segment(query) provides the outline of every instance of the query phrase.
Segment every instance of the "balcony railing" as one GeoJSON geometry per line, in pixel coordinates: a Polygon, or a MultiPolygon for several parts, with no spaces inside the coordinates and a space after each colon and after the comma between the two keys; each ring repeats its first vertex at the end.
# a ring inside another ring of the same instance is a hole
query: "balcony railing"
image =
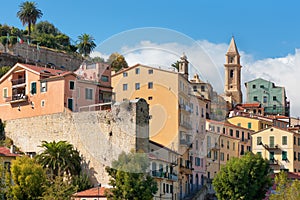
{"type": "Polygon", "coordinates": [[[14,95],[10,97],[6,98],[6,102],[14,103],[23,102],[27,101],[28,100],[28,96],[24,94],[17,94],[15,95],[14,95]]]}
{"type": "Polygon", "coordinates": [[[25,82],[25,78],[19,78],[21,79],[17,79],[11,80],[12,84],[13,85],[17,85],[26,83],[25,82]]]}
{"type": "Polygon", "coordinates": [[[155,170],[151,172],[152,176],[154,177],[165,178],[171,180],[177,181],[178,180],[178,176],[176,174],[172,173],[172,174],[170,173],[157,170],[155,170]]]}
{"type": "Polygon", "coordinates": [[[186,128],[187,129],[192,129],[192,125],[190,123],[186,122],[180,122],[180,126],[182,126],[186,128]]]}
{"type": "Polygon", "coordinates": [[[261,142],[258,144],[261,145],[267,150],[280,150],[280,148],[278,144],[273,144],[273,143],[269,145],[268,144],[264,144],[261,142]]]}
{"type": "Polygon", "coordinates": [[[269,162],[270,165],[278,165],[278,160],[276,160],[273,158],[274,159],[270,159],[269,162]]]}

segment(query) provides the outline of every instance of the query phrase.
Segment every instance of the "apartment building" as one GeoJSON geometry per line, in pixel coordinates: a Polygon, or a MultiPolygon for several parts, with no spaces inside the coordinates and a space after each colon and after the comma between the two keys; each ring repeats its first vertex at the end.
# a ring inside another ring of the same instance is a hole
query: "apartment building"
{"type": "Polygon", "coordinates": [[[264,158],[269,160],[270,167],[274,172],[278,172],[282,170],[292,172],[300,172],[300,135],[298,132],[294,132],[282,129],[275,127],[271,127],[266,129],[256,132],[252,134],[252,152],[256,154],[260,154],[264,158]]]}
{"type": "MultiPolygon", "coordinates": [[[[179,178],[179,193],[181,198],[187,195],[191,192],[191,186],[196,179],[192,179],[193,175],[192,168],[194,158],[191,159],[190,151],[193,146],[194,137],[197,132],[197,128],[201,127],[198,119],[192,117],[192,115],[196,115],[201,118],[201,109],[205,104],[199,105],[199,101],[196,97],[191,97],[191,86],[188,77],[188,62],[187,58],[184,54],[179,61],[179,68],[178,72],[157,68],[147,66],[139,64],[121,70],[112,76],[112,85],[116,96],[116,101],[121,101],[124,99],[129,99],[142,98],[146,99],[149,104],[150,112],[150,139],[179,153],[180,157],[178,162],[179,168],[179,173],[183,174],[179,178]],[[191,101],[192,98],[196,99],[191,101]]],[[[204,112],[202,118],[205,118],[204,112]]]]}
{"type": "Polygon", "coordinates": [[[107,87],[102,87],[101,83],[79,79],[75,73],[71,72],[25,64],[18,63],[8,71],[0,80],[0,90],[1,94],[0,103],[1,108],[0,115],[1,119],[5,120],[30,117],[50,114],[62,112],[66,110],[75,111],[80,111],[83,107],[85,110],[90,109],[96,109],[96,107],[89,107],[89,106],[101,103],[100,94],[102,90],[107,91],[107,87]]]}
{"type": "Polygon", "coordinates": [[[273,82],[265,80],[261,78],[259,78],[247,82],[245,83],[247,95],[247,102],[250,103],[256,103],[258,102],[262,104],[264,108],[264,113],[270,115],[275,115],[279,114],[280,115],[289,116],[290,112],[290,107],[289,102],[286,95],[285,89],[284,87],[276,86],[273,82]]]}
{"type": "Polygon", "coordinates": [[[149,142],[150,148],[149,158],[150,160],[150,172],[152,176],[156,181],[158,186],[158,190],[153,199],[155,200],[162,199],[178,199],[180,195],[178,180],[178,164],[179,154],[164,146],[155,142],[150,140],[149,142]]]}

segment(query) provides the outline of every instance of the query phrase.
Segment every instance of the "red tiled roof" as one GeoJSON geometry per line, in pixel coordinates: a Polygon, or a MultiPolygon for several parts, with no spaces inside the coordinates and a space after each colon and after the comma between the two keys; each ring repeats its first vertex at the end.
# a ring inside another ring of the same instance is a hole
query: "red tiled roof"
{"type": "Polygon", "coordinates": [[[48,71],[49,73],[49,75],[61,75],[66,73],[70,73],[68,71],[64,71],[50,68],[35,66],[36,65],[22,64],[21,65],[26,67],[32,70],[38,72],[36,73],[47,74],[48,71]]]}
{"type": "Polygon", "coordinates": [[[79,192],[76,193],[72,196],[77,197],[105,197],[105,190],[109,190],[108,189],[103,187],[97,188],[99,187],[95,187],[93,188],[79,192]]]}
{"type": "Polygon", "coordinates": [[[9,157],[15,157],[19,156],[19,154],[13,153],[11,153],[9,148],[5,147],[0,147],[0,156],[9,157]]]}
{"type": "Polygon", "coordinates": [[[260,103],[245,103],[240,105],[245,108],[250,107],[260,107],[260,103]]]}

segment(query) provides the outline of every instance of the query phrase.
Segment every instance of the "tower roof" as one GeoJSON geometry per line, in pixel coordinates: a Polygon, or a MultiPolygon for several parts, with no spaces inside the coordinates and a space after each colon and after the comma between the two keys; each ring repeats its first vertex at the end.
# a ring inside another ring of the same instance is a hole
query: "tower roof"
{"type": "Polygon", "coordinates": [[[233,35],[228,49],[227,53],[234,54],[240,55],[239,54],[235,41],[233,35]]]}

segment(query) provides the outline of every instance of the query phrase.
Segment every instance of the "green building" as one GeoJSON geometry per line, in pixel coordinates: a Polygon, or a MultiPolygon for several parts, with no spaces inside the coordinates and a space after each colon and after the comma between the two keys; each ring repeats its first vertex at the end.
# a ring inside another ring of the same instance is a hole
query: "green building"
{"type": "Polygon", "coordinates": [[[290,108],[289,101],[287,101],[287,99],[284,87],[276,86],[273,82],[265,80],[261,78],[259,78],[245,83],[247,96],[247,103],[256,103],[258,102],[262,104],[264,108],[264,111],[265,115],[280,115],[289,116],[290,112],[290,108]]]}

